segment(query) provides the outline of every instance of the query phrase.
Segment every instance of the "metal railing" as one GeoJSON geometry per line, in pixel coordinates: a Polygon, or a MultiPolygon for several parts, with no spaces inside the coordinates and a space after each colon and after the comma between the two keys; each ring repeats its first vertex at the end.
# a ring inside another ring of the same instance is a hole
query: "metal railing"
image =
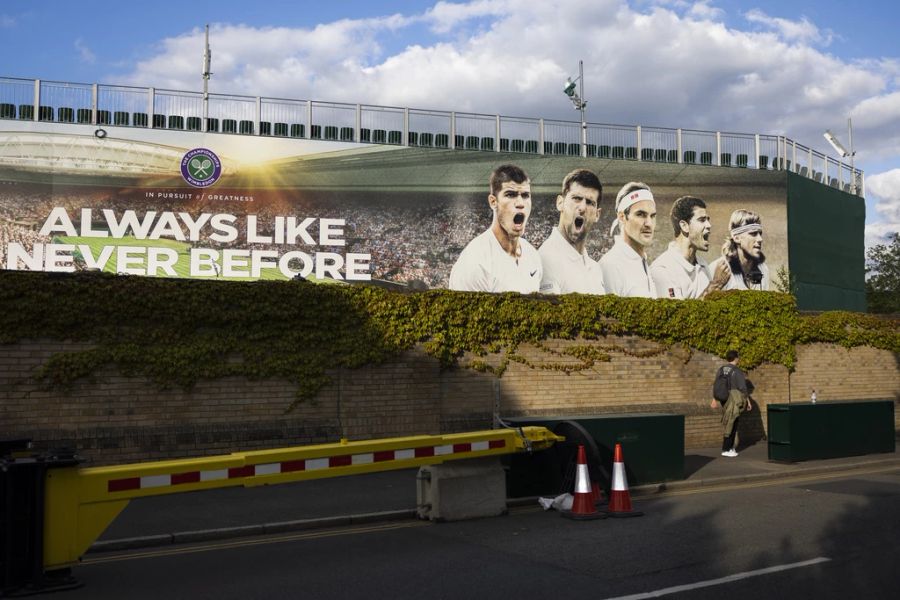
{"type": "Polygon", "coordinates": [[[211,93],[205,100],[202,93],[116,85],[72,83],[0,77],[0,118],[109,126],[143,127],[243,135],[286,137],[364,143],[565,156],[583,156],[640,161],[789,171],[857,195],[864,196],[864,172],[784,136],[591,123],[586,123],[586,143],[582,144],[581,122],[294,99],[283,99],[211,93]]]}

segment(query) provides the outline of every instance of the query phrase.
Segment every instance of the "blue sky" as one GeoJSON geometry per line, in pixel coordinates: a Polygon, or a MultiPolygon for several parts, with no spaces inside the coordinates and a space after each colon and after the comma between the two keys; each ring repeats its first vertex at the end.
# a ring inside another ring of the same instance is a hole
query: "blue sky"
{"type": "Polygon", "coordinates": [[[560,78],[575,71],[579,59],[584,59],[590,121],[784,134],[821,151],[831,151],[820,134],[828,127],[845,139],[847,114],[853,115],[858,165],[866,171],[868,244],[900,228],[900,46],[895,29],[900,21],[900,2],[876,1],[797,0],[788,3],[769,0],[520,0],[320,2],[221,0],[213,4],[165,0],[132,7],[116,2],[94,0],[18,3],[0,0],[0,76],[199,89],[201,26],[211,23],[214,73],[210,91],[385,104],[555,118],[575,118],[556,88],[560,78]]]}

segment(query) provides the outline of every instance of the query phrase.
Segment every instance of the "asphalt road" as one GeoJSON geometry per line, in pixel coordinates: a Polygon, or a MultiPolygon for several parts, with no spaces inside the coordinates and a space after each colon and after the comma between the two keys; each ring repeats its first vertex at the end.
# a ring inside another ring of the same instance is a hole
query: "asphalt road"
{"type": "Polygon", "coordinates": [[[189,546],[89,555],[74,573],[86,586],[54,596],[61,600],[150,599],[217,599],[484,598],[496,597],[520,599],[658,597],[651,593],[687,586],[666,595],[675,598],[817,598],[887,598],[900,596],[900,577],[895,550],[900,531],[900,470],[896,468],[776,481],[761,485],[689,490],[639,501],[645,517],[576,523],[536,509],[516,509],[508,517],[442,524],[409,521],[287,534],[280,537],[248,538],[189,546]]]}

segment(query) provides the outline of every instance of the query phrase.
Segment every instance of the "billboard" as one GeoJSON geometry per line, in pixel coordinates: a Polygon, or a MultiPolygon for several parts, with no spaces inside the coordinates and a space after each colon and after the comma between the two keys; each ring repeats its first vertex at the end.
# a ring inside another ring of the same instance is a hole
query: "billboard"
{"type": "Polygon", "coordinates": [[[440,149],[114,127],[99,138],[92,126],[4,122],[0,134],[0,266],[5,269],[69,272],[88,269],[142,276],[236,280],[301,278],[320,283],[377,282],[387,286],[557,293],[572,291],[692,298],[699,294],[696,270],[715,277],[715,263],[728,243],[734,254],[726,286],[775,289],[771,281],[779,268],[788,266],[786,176],[780,172],[625,160],[440,149]],[[700,198],[705,206],[690,205],[683,224],[670,218],[676,200],[685,196],[700,198]],[[631,181],[646,184],[627,191],[618,203],[629,214],[617,217],[617,194],[631,181]],[[579,169],[601,181],[602,194],[585,174],[565,179],[579,169]]]}

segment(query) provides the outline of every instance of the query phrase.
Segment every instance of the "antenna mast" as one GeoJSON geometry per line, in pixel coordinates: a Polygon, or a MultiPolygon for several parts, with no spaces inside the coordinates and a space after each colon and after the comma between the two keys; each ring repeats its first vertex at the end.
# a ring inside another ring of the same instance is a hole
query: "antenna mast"
{"type": "Polygon", "coordinates": [[[211,75],[211,53],[209,41],[209,24],[205,25],[205,46],[203,58],[203,69],[202,73],[203,83],[203,132],[208,131],[209,96],[208,89],[209,80],[211,75]]]}

